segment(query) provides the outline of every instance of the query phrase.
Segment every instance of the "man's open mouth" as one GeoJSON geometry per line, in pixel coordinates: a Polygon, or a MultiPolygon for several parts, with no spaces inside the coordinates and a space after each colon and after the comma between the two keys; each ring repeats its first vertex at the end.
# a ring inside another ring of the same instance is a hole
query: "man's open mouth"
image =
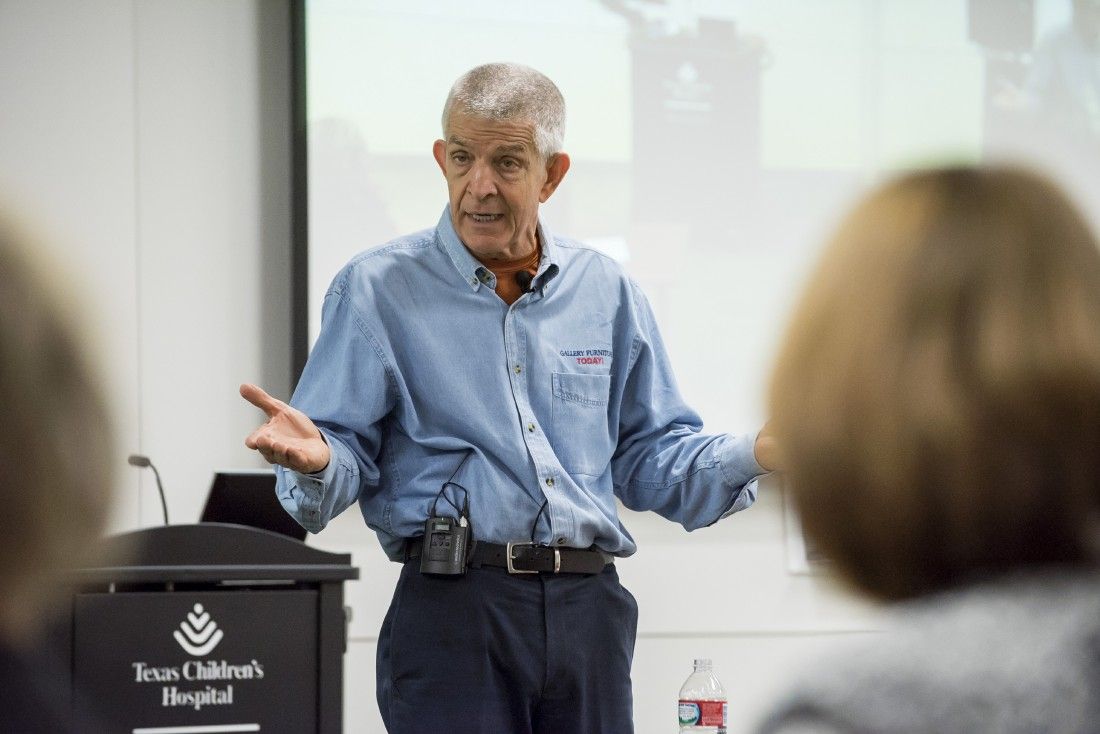
{"type": "Polygon", "coordinates": [[[476,222],[479,223],[491,223],[500,220],[503,216],[503,214],[486,214],[469,212],[468,216],[476,222]]]}

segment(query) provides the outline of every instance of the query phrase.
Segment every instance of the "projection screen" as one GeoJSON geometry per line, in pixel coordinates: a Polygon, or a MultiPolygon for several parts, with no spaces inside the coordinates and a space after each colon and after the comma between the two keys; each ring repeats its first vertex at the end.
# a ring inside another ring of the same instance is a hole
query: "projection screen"
{"type": "Polygon", "coordinates": [[[683,392],[713,431],[746,431],[762,423],[767,375],[786,317],[825,237],[851,199],[892,171],[939,163],[1011,158],[1036,163],[1062,180],[1082,203],[1100,203],[1100,70],[1096,0],[765,0],[658,1],[558,0],[554,2],[386,0],[305,0],[306,118],[308,129],[308,291],[309,343],[317,336],[322,298],[333,274],[354,255],[404,233],[433,226],[447,202],[444,181],[431,155],[445,95],[457,75],[482,62],[508,60],[533,65],[557,82],[568,104],[566,146],[574,166],[542,214],[552,230],[586,242],[622,262],[653,302],[683,392]]]}

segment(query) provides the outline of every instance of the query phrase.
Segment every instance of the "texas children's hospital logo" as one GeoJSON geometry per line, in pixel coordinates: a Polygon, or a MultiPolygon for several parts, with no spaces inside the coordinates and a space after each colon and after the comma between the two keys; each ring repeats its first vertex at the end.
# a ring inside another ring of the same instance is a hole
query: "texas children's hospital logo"
{"type": "Polygon", "coordinates": [[[210,615],[201,604],[195,603],[193,611],[188,613],[185,620],[180,624],[180,628],[173,633],[175,639],[184,650],[193,656],[200,657],[209,654],[220,642],[224,635],[210,615]]]}
{"type": "Polygon", "coordinates": [[[178,664],[153,664],[143,661],[131,662],[135,684],[160,684],[160,702],[162,707],[189,707],[197,711],[210,706],[231,706],[234,702],[234,681],[255,681],[264,679],[264,666],[255,658],[240,665],[224,660],[205,659],[224,639],[225,634],[211,615],[201,604],[196,603],[172,631],[172,636],[185,653],[192,657],[178,664]]]}

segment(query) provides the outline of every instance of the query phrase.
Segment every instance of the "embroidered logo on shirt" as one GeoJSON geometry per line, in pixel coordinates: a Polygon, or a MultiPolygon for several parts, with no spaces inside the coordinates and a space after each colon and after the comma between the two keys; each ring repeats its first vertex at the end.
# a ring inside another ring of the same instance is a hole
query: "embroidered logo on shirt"
{"type": "Polygon", "coordinates": [[[612,356],[612,351],[604,349],[578,349],[574,350],[560,350],[559,353],[561,357],[573,357],[578,365],[601,365],[612,356]]]}

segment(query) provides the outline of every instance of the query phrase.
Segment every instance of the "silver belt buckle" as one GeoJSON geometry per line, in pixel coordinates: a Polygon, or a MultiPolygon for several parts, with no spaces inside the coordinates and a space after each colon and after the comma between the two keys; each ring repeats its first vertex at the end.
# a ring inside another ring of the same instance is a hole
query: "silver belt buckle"
{"type": "MultiPolygon", "coordinates": [[[[528,542],[508,542],[506,545],[506,563],[508,574],[534,574],[539,572],[532,570],[515,569],[513,562],[514,558],[513,552],[513,548],[522,546],[533,547],[536,545],[528,542]]],[[[557,547],[553,548],[554,554],[554,566],[553,573],[560,573],[561,561],[561,556],[560,551],[557,547]]]]}

